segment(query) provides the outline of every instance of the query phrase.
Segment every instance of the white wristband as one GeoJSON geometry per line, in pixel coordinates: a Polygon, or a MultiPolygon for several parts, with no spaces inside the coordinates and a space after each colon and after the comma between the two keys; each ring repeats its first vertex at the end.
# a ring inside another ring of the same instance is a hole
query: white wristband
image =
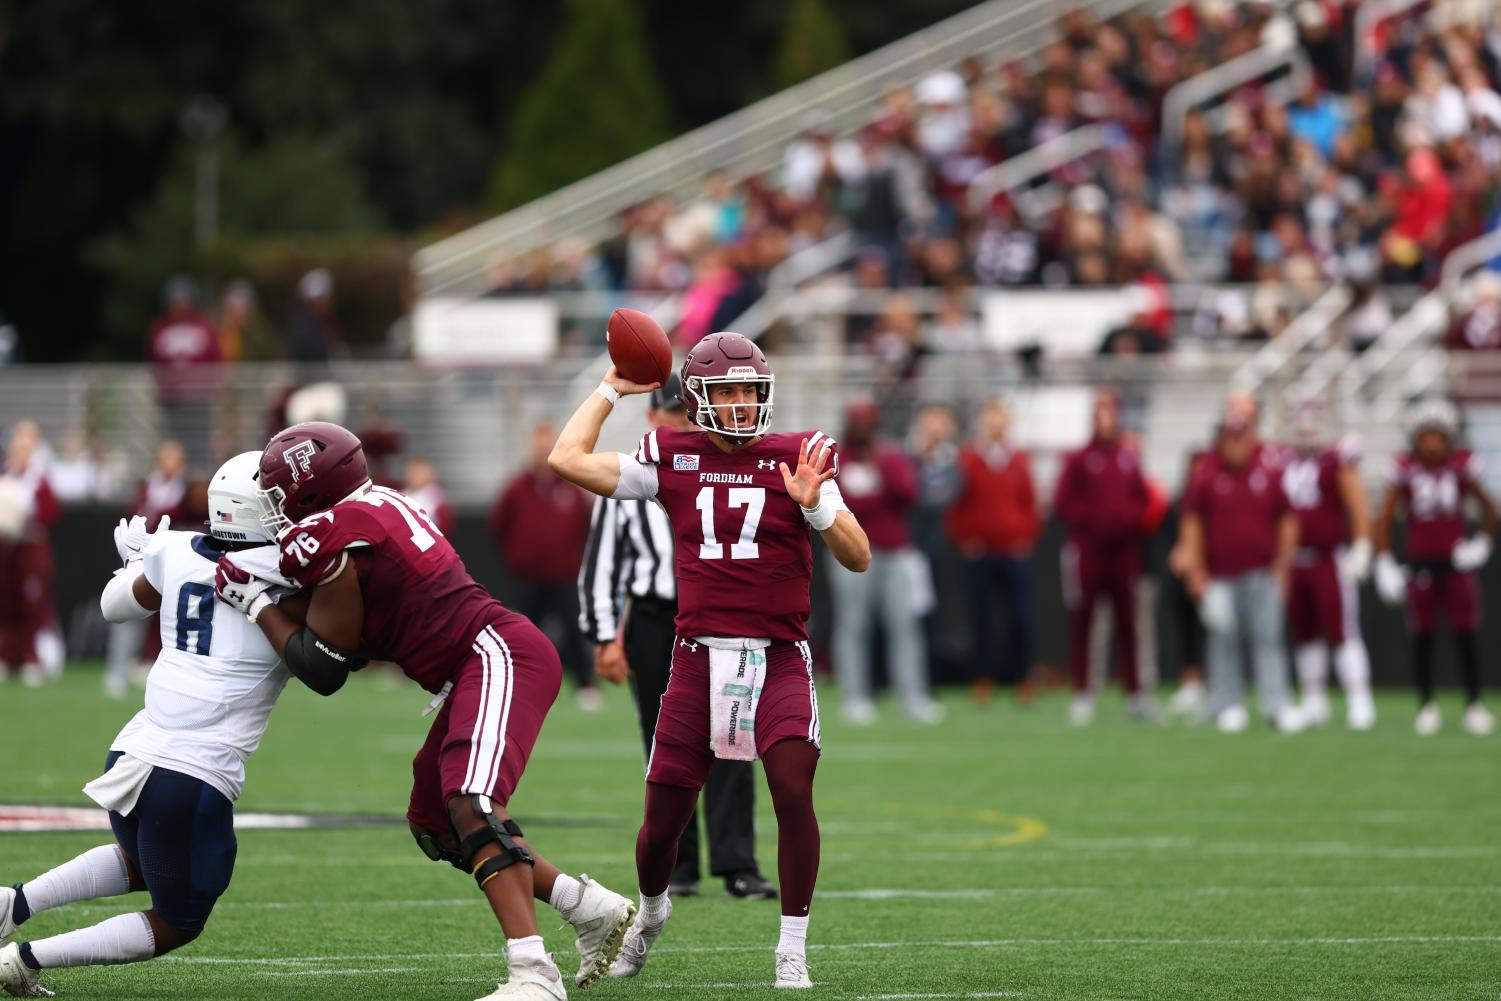
{"type": "Polygon", "coordinates": [[[258,616],[262,611],[276,603],[269,593],[264,592],[253,599],[247,610],[247,616],[252,624],[257,624],[258,616]]]}
{"type": "Polygon", "coordinates": [[[801,508],[803,516],[809,525],[817,531],[823,532],[833,525],[837,517],[837,510],[825,504],[821,498],[819,502],[814,508],[801,508]]]}
{"type": "Polygon", "coordinates": [[[602,381],[595,391],[613,405],[617,404],[622,396],[616,389],[606,382],[602,381]]]}

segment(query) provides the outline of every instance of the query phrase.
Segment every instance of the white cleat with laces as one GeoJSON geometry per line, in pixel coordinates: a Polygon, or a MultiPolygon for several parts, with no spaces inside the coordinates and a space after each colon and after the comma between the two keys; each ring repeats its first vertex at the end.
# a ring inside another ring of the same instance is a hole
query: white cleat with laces
{"type": "Polygon", "coordinates": [[[18,928],[13,918],[14,905],[17,895],[16,891],[9,887],[0,887],[0,946],[5,945],[18,928]]]}
{"type": "Polygon", "coordinates": [[[776,957],[776,979],[773,986],[778,989],[810,989],[813,985],[810,978],[805,956],[789,952],[777,952],[776,957]]]}
{"type": "Polygon", "coordinates": [[[588,988],[606,975],[620,956],[626,935],[637,909],[636,904],[625,897],[612,891],[582,873],[579,878],[582,888],[579,902],[566,917],[577,933],[576,947],[580,956],[580,965],[574,981],[581,988],[588,988]]]}
{"type": "Polygon", "coordinates": [[[654,925],[646,923],[638,914],[627,931],[618,958],[609,969],[609,976],[613,978],[626,978],[636,976],[644,966],[648,952],[661,933],[671,915],[670,899],[667,903],[667,914],[660,923],[654,925]]]}
{"type": "Polygon", "coordinates": [[[1484,706],[1477,702],[1471,704],[1467,709],[1463,718],[1464,729],[1469,733],[1476,736],[1484,736],[1489,735],[1495,730],[1495,718],[1484,706]]]}
{"type": "Polygon", "coordinates": [[[1442,723],[1441,713],[1436,705],[1432,703],[1427,703],[1421,707],[1414,721],[1414,729],[1416,734],[1420,736],[1430,736],[1435,735],[1440,731],[1442,723]]]}
{"type": "Polygon", "coordinates": [[[505,1001],[510,998],[516,1001],[566,1001],[567,995],[562,976],[549,954],[545,961],[519,960],[510,963],[507,982],[498,986],[497,990],[478,1001],[505,1001]]]}
{"type": "Polygon", "coordinates": [[[54,992],[40,985],[40,972],[32,969],[22,961],[19,944],[13,943],[0,948],[0,989],[12,997],[32,998],[37,997],[55,997],[54,992]]]}

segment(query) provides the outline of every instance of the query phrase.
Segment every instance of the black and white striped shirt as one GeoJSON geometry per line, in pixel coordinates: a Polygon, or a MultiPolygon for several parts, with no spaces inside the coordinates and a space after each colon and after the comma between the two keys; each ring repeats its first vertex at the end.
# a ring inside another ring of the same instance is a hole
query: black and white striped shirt
{"type": "Polygon", "coordinates": [[[624,595],[675,602],[676,594],[672,531],[664,510],[653,500],[598,498],[592,513],[590,531],[579,576],[580,628],[594,643],[609,643],[617,637],[624,595]]]}

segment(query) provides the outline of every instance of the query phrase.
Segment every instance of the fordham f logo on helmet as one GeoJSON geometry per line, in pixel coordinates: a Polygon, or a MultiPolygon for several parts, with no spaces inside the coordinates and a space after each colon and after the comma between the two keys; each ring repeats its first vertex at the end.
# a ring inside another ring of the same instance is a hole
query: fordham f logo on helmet
{"type": "Polygon", "coordinates": [[[304,440],[283,452],[283,456],[290,470],[294,483],[300,482],[303,474],[312,474],[312,458],[317,452],[317,447],[312,440],[304,440]]]}
{"type": "Polygon", "coordinates": [[[680,371],[687,416],[697,427],[731,438],[749,438],[766,434],[770,429],[773,411],[774,377],[762,351],[754,342],[740,334],[731,332],[716,332],[703,337],[687,354],[680,371]],[[710,387],[717,384],[753,384],[756,390],[756,403],[738,405],[755,408],[756,418],[749,428],[730,428],[723,423],[710,399],[710,387]]]}
{"type": "Polygon", "coordinates": [[[339,425],[328,422],[313,421],[294,425],[273,436],[260,457],[260,498],[263,524],[278,533],[307,517],[364,492],[371,484],[362,444],[354,434],[339,425]]]}

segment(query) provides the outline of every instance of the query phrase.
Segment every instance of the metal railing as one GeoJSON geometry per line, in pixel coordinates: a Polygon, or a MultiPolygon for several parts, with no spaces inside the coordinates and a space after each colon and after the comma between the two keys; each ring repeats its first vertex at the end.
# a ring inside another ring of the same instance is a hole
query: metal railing
{"type": "MultiPolygon", "coordinates": [[[[1306,83],[1311,73],[1306,57],[1294,38],[1270,43],[1202,73],[1175,86],[1167,92],[1163,102],[1161,143],[1164,151],[1174,151],[1180,146],[1187,116],[1190,110],[1214,98],[1231,92],[1247,83],[1286,69],[1289,73],[1267,85],[1267,95],[1271,101],[1285,103],[1293,99],[1306,83]]],[[[1217,109],[1210,113],[1211,127],[1218,131],[1224,127],[1217,109]]]]}
{"type": "Polygon", "coordinates": [[[1353,295],[1346,283],[1336,283],[1327,289],[1276,337],[1269,341],[1232,375],[1231,382],[1237,388],[1259,393],[1264,385],[1283,377],[1313,349],[1350,305],[1353,295]]]}
{"type": "MultiPolygon", "coordinates": [[[[702,178],[711,171],[758,172],[777,164],[787,144],[801,131],[805,114],[814,107],[826,112],[835,131],[849,131],[862,123],[890,87],[911,84],[933,70],[950,67],[969,55],[1019,57],[1033,52],[1053,35],[1054,0],[989,0],[942,22],[528,204],[420,250],[413,261],[422,295],[480,290],[488,264],[498,258],[513,258],[571,235],[595,241],[609,232],[624,208],[662,194],[680,198],[697,193],[702,178]]],[[[1102,19],[1145,5],[1158,9],[1166,0],[1089,0],[1081,5],[1102,19]]]]}

